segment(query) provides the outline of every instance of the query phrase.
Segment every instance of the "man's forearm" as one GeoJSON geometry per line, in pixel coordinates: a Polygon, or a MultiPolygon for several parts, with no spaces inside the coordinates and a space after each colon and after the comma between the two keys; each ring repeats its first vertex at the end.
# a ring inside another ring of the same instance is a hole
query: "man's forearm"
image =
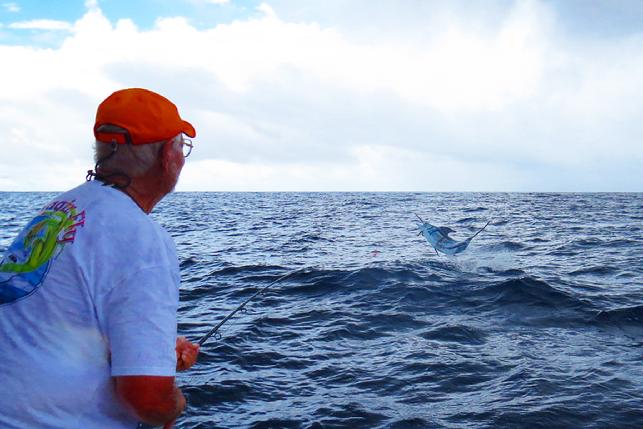
{"type": "Polygon", "coordinates": [[[116,378],[116,388],[118,396],[129,406],[139,419],[148,424],[157,426],[162,425],[175,419],[182,413],[186,406],[186,400],[180,389],[174,384],[174,377],[144,376],[121,376],[116,378]]]}
{"type": "Polygon", "coordinates": [[[182,414],[186,407],[186,400],[181,390],[175,385],[173,393],[173,397],[171,401],[174,407],[164,407],[164,409],[155,409],[146,410],[144,415],[139,415],[142,421],[148,424],[156,426],[162,425],[175,420],[182,414]]]}

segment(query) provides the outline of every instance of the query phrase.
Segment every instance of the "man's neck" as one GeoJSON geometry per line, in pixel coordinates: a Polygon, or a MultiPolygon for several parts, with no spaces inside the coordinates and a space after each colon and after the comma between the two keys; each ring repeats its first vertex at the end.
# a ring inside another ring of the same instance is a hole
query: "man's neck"
{"type": "Polygon", "coordinates": [[[134,179],[127,188],[119,189],[130,197],[145,213],[149,214],[152,210],[161,200],[167,193],[149,192],[145,191],[150,188],[150,187],[138,180],[134,179]]]}

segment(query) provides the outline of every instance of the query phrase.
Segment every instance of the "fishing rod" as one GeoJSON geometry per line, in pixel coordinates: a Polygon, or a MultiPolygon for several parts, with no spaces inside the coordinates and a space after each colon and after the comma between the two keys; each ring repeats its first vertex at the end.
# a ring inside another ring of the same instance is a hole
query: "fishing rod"
{"type": "Polygon", "coordinates": [[[270,283],[266,286],[256,292],[241,304],[225,317],[215,326],[198,341],[199,346],[203,345],[204,342],[218,331],[220,327],[224,324],[238,312],[244,308],[246,304],[265,291],[275,284],[293,275],[304,270],[304,268],[300,268],[284,275],[278,278],[270,283]]]}

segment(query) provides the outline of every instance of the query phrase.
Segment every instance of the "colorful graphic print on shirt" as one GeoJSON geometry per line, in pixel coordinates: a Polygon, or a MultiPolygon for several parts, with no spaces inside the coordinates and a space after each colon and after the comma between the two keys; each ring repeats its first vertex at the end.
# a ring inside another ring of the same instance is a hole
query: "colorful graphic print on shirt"
{"type": "Polygon", "coordinates": [[[73,201],[55,201],[44,208],[21,232],[7,250],[0,263],[0,305],[11,303],[27,296],[34,292],[43,282],[53,262],[65,245],[73,243],[75,239],[78,228],[84,226],[85,218],[85,210],[79,212],[73,201]]]}

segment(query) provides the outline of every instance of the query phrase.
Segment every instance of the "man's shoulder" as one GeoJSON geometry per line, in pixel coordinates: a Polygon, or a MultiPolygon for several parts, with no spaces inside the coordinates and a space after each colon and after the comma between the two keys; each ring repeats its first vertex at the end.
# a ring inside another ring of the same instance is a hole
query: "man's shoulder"
{"type": "Polygon", "coordinates": [[[72,205],[80,210],[91,210],[97,212],[111,213],[122,211],[127,212],[137,207],[133,202],[129,201],[129,197],[117,190],[96,181],[89,181],[56,196],[49,204],[58,203],[59,205],[66,202],[68,205],[72,205]]]}
{"type": "Polygon", "coordinates": [[[159,247],[168,242],[168,236],[164,229],[139,208],[129,196],[119,190],[103,185],[99,182],[88,182],[58,197],[73,204],[76,210],[83,213],[84,223],[83,227],[85,236],[93,246],[112,248],[134,249],[144,247],[159,247]]]}

